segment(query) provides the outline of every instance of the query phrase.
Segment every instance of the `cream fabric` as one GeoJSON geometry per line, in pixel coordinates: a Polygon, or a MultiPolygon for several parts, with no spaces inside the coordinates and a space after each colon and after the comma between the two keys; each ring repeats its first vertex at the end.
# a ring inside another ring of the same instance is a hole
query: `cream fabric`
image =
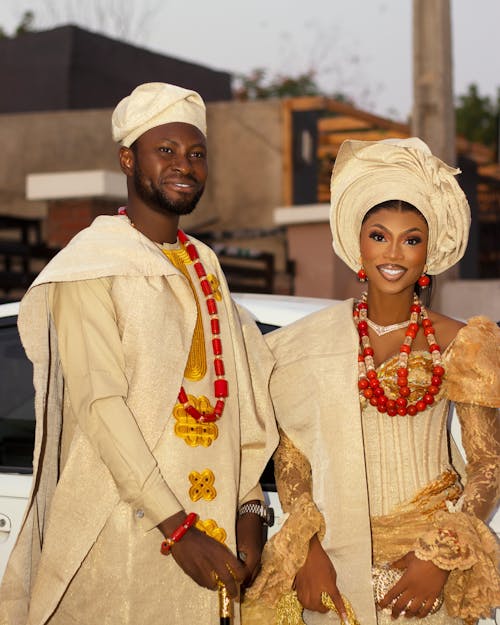
{"type": "Polygon", "coordinates": [[[167,123],[182,122],[194,125],[206,136],[207,132],[206,123],[206,111],[204,102],[197,92],[166,83],[154,82],[140,85],[118,103],[112,115],[112,131],[113,139],[125,147],[129,147],[138,138],[148,130],[167,123]]]}
{"type": "Polygon", "coordinates": [[[31,625],[99,622],[108,625],[163,621],[167,613],[170,623],[199,622],[218,624],[217,594],[199,587],[170,559],[159,554],[161,535],[157,528],[145,531],[160,512],[146,502],[150,477],[173,510],[179,507],[199,512],[204,519],[212,518],[227,531],[227,547],[235,549],[234,524],[237,506],[254,491],[260,475],[278,440],[267,390],[268,378],[273,362],[253,321],[233,305],[214,253],[203,244],[195,242],[204,266],[220,281],[223,300],[218,303],[230,395],[219,428],[219,438],[209,447],[190,447],[174,433],[172,411],[183,376],[197,313],[192,291],[185,277],[167,261],[159,248],[129,225],[127,217],[99,217],[81,233],[47,266],[21,303],[19,322],[22,341],[34,365],[37,423],[34,463],[34,488],[25,520],[0,589],[0,624],[5,625],[31,625]],[[96,355],[97,370],[89,372],[91,396],[64,383],[61,368],[69,365],[60,356],[71,353],[71,344],[59,347],[49,304],[49,282],[100,281],[90,306],[103,299],[99,317],[115,315],[114,337],[105,334],[113,324],[103,326],[98,346],[121,345],[111,366],[96,355]],[[94,416],[74,420],[74,435],[68,440],[65,435],[68,398],[74,410],[80,395],[84,398],[80,411],[88,401],[122,397],[126,385],[126,406],[118,409],[122,416],[129,409],[145,442],[144,455],[154,459],[143,471],[146,481],[136,474],[136,484],[127,484],[103,462],[110,446],[105,444],[101,452],[89,437],[94,416]],[[189,496],[188,473],[210,468],[216,476],[217,498],[212,501],[192,502],[189,496]],[[142,521],[140,504],[146,508],[142,521]],[[155,463],[164,484],[157,477],[155,463]],[[61,439],[64,449],[59,457],[61,439]]]}
{"type": "Polygon", "coordinates": [[[363,218],[370,209],[379,203],[390,200],[402,200],[414,205],[424,216],[428,224],[429,232],[426,266],[428,274],[439,274],[457,263],[465,253],[470,225],[470,210],[466,197],[454,177],[461,171],[447,165],[432,154],[425,142],[415,138],[386,140],[377,142],[349,140],[343,142],[336,159],[331,178],[331,208],[330,219],[335,253],[353,270],[357,271],[360,267],[360,254],[359,235],[363,218]]]}

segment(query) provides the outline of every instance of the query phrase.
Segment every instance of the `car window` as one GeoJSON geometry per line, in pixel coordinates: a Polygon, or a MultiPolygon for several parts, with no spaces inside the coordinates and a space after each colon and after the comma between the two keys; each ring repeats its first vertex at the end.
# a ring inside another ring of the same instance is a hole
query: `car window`
{"type": "Polygon", "coordinates": [[[27,359],[19,337],[16,321],[16,317],[0,318],[0,437],[0,472],[14,471],[21,473],[28,473],[32,471],[32,461],[34,441],[35,422],[34,415],[34,393],[32,381],[32,363],[27,359]]]}

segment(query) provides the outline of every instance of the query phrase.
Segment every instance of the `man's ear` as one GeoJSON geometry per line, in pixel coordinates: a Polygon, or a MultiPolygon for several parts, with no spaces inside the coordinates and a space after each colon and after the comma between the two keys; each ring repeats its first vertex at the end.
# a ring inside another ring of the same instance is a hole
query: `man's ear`
{"type": "Polygon", "coordinates": [[[133,176],[135,156],[133,151],[131,148],[121,146],[119,153],[119,161],[122,172],[127,176],[133,176]]]}

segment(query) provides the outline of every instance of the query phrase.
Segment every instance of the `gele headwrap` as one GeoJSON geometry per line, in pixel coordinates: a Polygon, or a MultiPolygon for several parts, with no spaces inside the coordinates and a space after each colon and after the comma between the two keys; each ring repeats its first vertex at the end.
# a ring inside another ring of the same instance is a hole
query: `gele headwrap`
{"type": "Polygon", "coordinates": [[[194,125],[206,136],[206,110],[205,105],[200,95],[194,91],[166,83],[153,82],[140,85],[118,103],[112,115],[112,131],[113,139],[125,147],[129,147],[138,138],[148,130],[157,126],[173,122],[182,122],[194,125]]]}
{"type": "Polygon", "coordinates": [[[408,202],[420,211],[427,221],[429,232],[426,266],[428,274],[439,274],[456,264],[465,253],[470,225],[470,209],[466,198],[455,177],[461,171],[447,165],[432,154],[428,146],[420,138],[389,139],[376,142],[349,140],[343,142],[337,156],[331,177],[331,204],[330,221],[335,252],[354,272],[360,268],[360,230],[364,216],[374,206],[387,200],[399,200],[408,202]]]}

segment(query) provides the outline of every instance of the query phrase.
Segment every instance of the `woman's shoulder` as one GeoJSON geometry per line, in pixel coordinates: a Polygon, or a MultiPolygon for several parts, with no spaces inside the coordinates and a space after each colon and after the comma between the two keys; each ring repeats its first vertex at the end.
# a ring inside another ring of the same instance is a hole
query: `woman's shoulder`
{"type": "Polygon", "coordinates": [[[435,334],[443,351],[452,343],[460,330],[467,326],[464,322],[431,310],[428,311],[429,317],[432,322],[435,334]]]}

